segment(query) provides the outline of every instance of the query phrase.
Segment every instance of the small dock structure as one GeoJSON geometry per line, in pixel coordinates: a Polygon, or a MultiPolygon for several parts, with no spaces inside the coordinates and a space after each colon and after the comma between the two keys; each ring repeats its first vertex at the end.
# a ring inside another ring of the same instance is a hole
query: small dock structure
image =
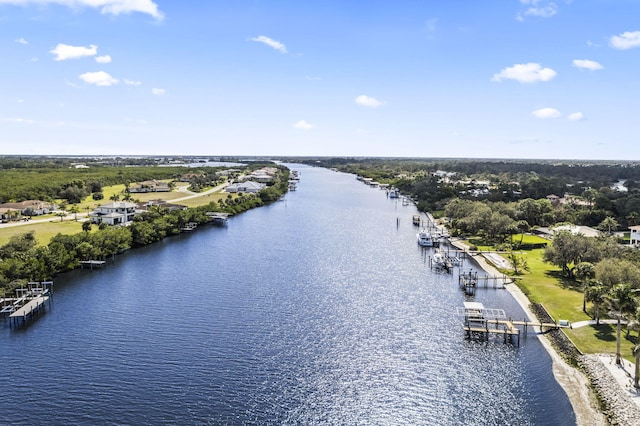
{"type": "Polygon", "coordinates": [[[225,225],[227,224],[227,220],[230,215],[229,213],[219,212],[209,212],[205,214],[210,218],[212,224],[220,226],[225,225]]]}
{"type": "Polygon", "coordinates": [[[474,296],[477,288],[481,287],[486,289],[490,288],[497,289],[504,289],[506,284],[513,283],[513,280],[505,275],[501,276],[491,276],[487,275],[483,276],[479,276],[477,271],[470,270],[467,272],[461,272],[459,275],[459,288],[464,291],[467,296],[474,296]]]}
{"type": "Polygon", "coordinates": [[[100,268],[106,265],[106,261],[102,260],[88,260],[84,261],[80,261],[81,269],[83,269],[86,267],[90,268],[92,270],[95,268],[100,268]]]}
{"type": "Polygon", "coordinates": [[[20,320],[24,323],[45,308],[45,302],[49,301],[53,291],[53,281],[45,281],[41,282],[29,282],[26,288],[15,289],[15,297],[4,297],[0,299],[0,312],[6,321],[7,315],[10,320],[10,325],[17,324],[20,320]]]}
{"type": "Polygon", "coordinates": [[[464,302],[463,307],[457,307],[456,314],[463,317],[463,329],[468,340],[477,339],[483,341],[488,341],[491,335],[497,336],[503,338],[504,343],[510,343],[519,346],[520,342],[521,327],[526,335],[529,328],[537,328],[541,332],[563,328],[571,328],[569,321],[564,321],[544,323],[539,321],[530,321],[524,318],[523,321],[508,319],[503,309],[485,308],[482,303],[476,302],[464,302]]]}
{"type": "Polygon", "coordinates": [[[182,228],[181,226],[181,231],[186,232],[194,231],[197,227],[199,225],[195,222],[187,222],[182,228]]]}

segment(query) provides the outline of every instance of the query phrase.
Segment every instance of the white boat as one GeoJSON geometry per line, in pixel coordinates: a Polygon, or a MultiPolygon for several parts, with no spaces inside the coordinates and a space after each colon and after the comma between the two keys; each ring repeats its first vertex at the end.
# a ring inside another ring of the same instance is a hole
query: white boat
{"type": "Polygon", "coordinates": [[[435,266],[439,266],[441,267],[445,266],[445,258],[442,252],[438,251],[433,255],[433,262],[435,266]]]}
{"type": "Polygon", "coordinates": [[[434,242],[432,236],[426,229],[422,229],[417,235],[419,245],[425,247],[432,247],[434,242]]]}

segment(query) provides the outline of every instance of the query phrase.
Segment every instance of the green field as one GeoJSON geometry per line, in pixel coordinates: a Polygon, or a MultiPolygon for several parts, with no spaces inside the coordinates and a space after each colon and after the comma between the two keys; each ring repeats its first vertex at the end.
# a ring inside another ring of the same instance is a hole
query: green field
{"type": "MultiPolygon", "coordinates": [[[[583,293],[581,284],[563,277],[560,269],[543,261],[544,248],[517,252],[526,259],[529,270],[520,275],[515,276],[518,285],[533,303],[541,303],[555,320],[568,320],[572,323],[593,319],[583,311],[583,293]]],[[[598,326],[588,326],[575,329],[563,329],[582,353],[616,353],[616,329],[615,325],[602,324],[598,326]]],[[[627,339],[626,330],[623,326],[621,353],[628,361],[635,362],[631,351],[637,339],[637,332],[633,332],[627,339]]],[[[534,244],[547,241],[539,237],[525,235],[523,243],[534,244]]],[[[479,249],[490,250],[491,246],[478,246],[479,249]]],[[[520,242],[520,236],[514,236],[513,240],[520,242]]],[[[591,304],[587,304],[587,311],[591,313],[591,304]]],[[[475,241],[470,239],[471,244],[475,241]]],[[[507,273],[510,271],[501,271],[507,273]]]]}
{"type": "MultiPolygon", "coordinates": [[[[31,222],[22,222],[17,226],[0,225],[0,246],[8,243],[12,236],[34,231],[39,245],[47,245],[52,237],[59,233],[66,234],[74,234],[82,231],[82,222],[85,218],[86,214],[101,205],[111,203],[110,197],[115,194],[122,195],[125,188],[124,185],[116,185],[103,188],[105,199],[101,200],[93,200],[90,196],[85,198],[81,203],[77,204],[78,210],[78,221],[75,220],[77,214],[69,213],[62,222],[58,216],[50,215],[33,217],[31,222]],[[38,222],[43,219],[49,219],[45,222],[38,222]]],[[[195,207],[208,204],[212,201],[216,201],[227,198],[229,194],[224,192],[218,192],[200,195],[180,201],[181,198],[193,196],[193,193],[180,191],[181,187],[186,188],[189,183],[177,183],[175,190],[170,192],[132,194],[134,202],[142,202],[157,199],[184,205],[188,207],[195,207]]],[[[67,213],[72,207],[67,206],[67,213]]],[[[234,193],[232,197],[238,197],[234,193]]]]}

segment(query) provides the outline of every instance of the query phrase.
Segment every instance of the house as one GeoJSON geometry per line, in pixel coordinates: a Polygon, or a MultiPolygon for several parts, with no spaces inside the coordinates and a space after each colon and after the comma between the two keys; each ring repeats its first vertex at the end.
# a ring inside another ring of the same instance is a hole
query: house
{"type": "Polygon", "coordinates": [[[640,245],[640,225],[634,225],[636,226],[631,226],[629,227],[630,231],[630,244],[632,245],[636,245],[636,246],[640,245]]]}
{"type": "Polygon", "coordinates": [[[127,224],[132,221],[136,213],[137,206],[135,203],[125,202],[114,202],[100,206],[92,212],[89,215],[91,222],[96,224],[105,223],[112,225],[120,225],[127,224]]]}
{"type": "Polygon", "coordinates": [[[586,226],[581,226],[568,224],[566,225],[562,225],[551,228],[543,227],[536,228],[534,232],[544,238],[552,239],[555,234],[561,231],[565,230],[570,232],[574,235],[582,234],[586,237],[596,237],[602,234],[601,232],[593,228],[586,226]]]}
{"type": "Polygon", "coordinates": [[[235,183],[229,185],[225,188],[225,192],[234,193],[242,192],[245,193],[256,193],[260,191],[266,187],[266,184],[250,181],[245,181],[247,182],[235,183]]]}
{"type": "Polygon", "coordinates": [[[154,180],[149,180],[151,181],[146,181],[135,184],[129,187],[129,193],[137,193],[160,192],[170,192],[169,184],[166,182],[154,180]]]}
{"type": "Polygon", "coordinates": [[[172,204],[165,201],[161,199],[154,200],[149,200],[149,201],[137,204],[137,211],[149,211],[153,207],[158,207],[162,209],[165,209],[169,211],[182,210],[186,210],[188,207],[184,205],[176,204],[172,204]]]}
{"type": "Polygon", "coordinates": [[[56,207],[54,204],[46,202],[39,200],[25,200],[25,201],[14,203],[6,203],[0,204],[0,209],[5,209],[10,210],[19,211],[21,215],[30,216],[37,216],[41,215],[48,214],[54,211],[56,207]]]}

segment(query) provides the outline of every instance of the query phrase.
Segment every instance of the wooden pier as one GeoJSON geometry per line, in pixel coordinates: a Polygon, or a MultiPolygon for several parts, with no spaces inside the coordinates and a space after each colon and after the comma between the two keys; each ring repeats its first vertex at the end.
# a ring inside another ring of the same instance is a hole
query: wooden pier
{"type": "Polygon", "coordinates": [[[530,321],[526,319],[519,321],[508,318],[502,309],[491,309],[485,308],[481,303],[475,302],[464,302],[464,308],[457,308],[457,314],[464,317],[463,329],[467,339],[477,339],[483,341],[488,341],[491,335],[503,337],[504,343],[510,343],[519,346],[521,330],[526,335],[529,328],[538,328],[541,332],[563,328],[570,328],[570,324],[564,321],[548,323],[544,323],[539,321],[530,321]]]}
{"type": "Polygon", "coordinates": [[[93,267],[98,268],[103,267],[106,263],[106,261],[102,260],[89,260],[85,261],[80,261],[81,269],[84,269],[86,265],[88,267],[92,270],[95,268],[93,267]]]}
{"type": "Polygon", "coordinates": [[[228,219],[230,215],[229,213],[217,212],[207,212],[206,215],[211,219],[211,223],[215,225],[221,226],[226,224],[228,219]]]}
{"type": "Polygon", "coordinates": [[[0,312],[5,319],[9,317],[11,325],[17,324],[20,319],[24,324],[29,319],[44,309],[46,302],[49,301],[53,291],[53,281],[45,281],[43,282],[29,282],[27,288],[20,288],[15,290],[15,297],[4,298],[0,299],[0,312]]]}
{"type": "Polygon", "coordinates": [[[505,275],[501,276],[491,276],[487,275],[483,276],[478,276],[479,273],[471,271],[465,272],[461,272],[459,275],[459,288],[464,291],[466,295],[473,296],[477,288],[481,287],[486,289],[490,288],[497,289],[504,289],[506,284],[513,283],[513,279],[505,275]]]}

